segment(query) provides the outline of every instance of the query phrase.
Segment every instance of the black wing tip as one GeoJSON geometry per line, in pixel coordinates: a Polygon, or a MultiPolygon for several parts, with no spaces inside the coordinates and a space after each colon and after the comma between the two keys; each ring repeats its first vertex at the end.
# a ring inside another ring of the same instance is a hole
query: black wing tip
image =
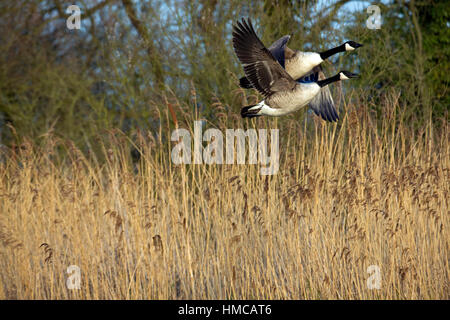
{"type": "Polygon", "coordinates": [[[327,122],[334,123],[339,121],[339,117],[330,119],[325,118],[321,113],[321,118],[327,122]]]}
{"type": "Polygon", "coordinates": [[[237,20],[235,24],[233,26],[234,31],[245,31],[251,28],[252,28],[252,22],[250,18],[244,18],[244,17],[239,20],[237,20]]]}
{"type": "Polygon", "coordinates": [[[323,119],[331,123],[336,122],[339,120],[339,115],[338,117],[337,112],[334,111],[334,107],[332,105],[328,104],[327,103],[326,109],[325,111],[321,113],[323,119]],[[325,114],[326,118],[324,116],[325,114]]]}
{"type": "Polygon", "coordinates": [[[311,108],[317,116],[324,120],[324,121],[332,123],[334,122],[338,122],[340,120],[339,115],[335,107],[333,102],[329,101],[324,101],[318,106],[314,106],[311,108]]]}
{"type": "Polygon", "coordinates": [[[239,79],[239,83],[240,87],[245,89],[249,89],[253,88],[253,86],[249,80],[248,79],[248,78],[244,76],[245,77],[243,77],[239,79]]]}
{"type": "Polygon", "coordinates": [[[243,17],[241,21],[238,20],[233,26],[232,34],[233,38],[232,40],[233,46],[235,50],[239,50],[248,46],[249,40],[255,37],[257,38],[257,36],[251,24],[251,21],[249,17],[248,19],[250,24],[248,25],[243,17]]]}
{"type": "Polygon", "coordinates": [[[322,119],[326,121],[331,123],[338,122],[339,120],[339,116],[336,111],[334,111],[332,106],[329,106],[329,109],[325,111],[320,112],[320,115],[322,119]]]}

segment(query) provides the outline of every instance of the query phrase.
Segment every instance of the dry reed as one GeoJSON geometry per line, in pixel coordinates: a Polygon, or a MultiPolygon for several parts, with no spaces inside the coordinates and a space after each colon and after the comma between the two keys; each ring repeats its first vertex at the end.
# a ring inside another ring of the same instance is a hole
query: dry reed
{"type": "MultiPolygon", "coordinates": [[[[364,101],[348,105],[339,124],[327,124],[319,120],[306,124],[291,117],[281,126],[277,120],[260,119],[248,123],[230,116],[231,112],[217,102],[219,129],[228,125],[232,128],[255,125],[260,128],[280,126],[281,144],[280,171],[274,176],[261,176],[256,165],[172,165],[168,151],[172,146],[160,136],[170,136],[170,128],[162,129],[158,139],[138,133],[131,140],[116,130],[98,141],[104,150],[105,162],[100,161],[92,154],[84,154],[69,142],[47,135],[39,146],[25,140],[16,148],[8,149],[0,159],[0,299],[449,299],[448,219],[449,215],[448,203],[450,187],[449,126],[444,120],[438,132],[431,122],[419,133],[394,118],[399,109],[394,95],[388,95],[383,119],[376,123],[364,101]],[[81,269],[81,289],[72,291],[66,287],[66,268],[75,264],[81,269]],[[382,288],[369,290],[367,268],[372,265],[380,266],[382,288]],[[135,147],[140,159],[134,162],[130,152],[135,147]],[[58,148],[66,150],[64,157],[56,152],[58,148]]],[[[193,125],[186,113],[178,116],[178,126],[193,125]]],[[[169,114],[176,120],[172,107],[169,114]]]]}

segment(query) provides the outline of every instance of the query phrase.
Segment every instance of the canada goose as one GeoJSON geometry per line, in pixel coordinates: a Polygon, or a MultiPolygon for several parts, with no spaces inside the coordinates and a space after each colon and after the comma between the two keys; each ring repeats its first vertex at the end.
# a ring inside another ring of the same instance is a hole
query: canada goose
{"type": "MultiPolygon", "coordinates": [[[[263,115],[274,116],[282,116],[296,111],[307,104],[328,84],[337,81],[356,77],[357,75],[347,71],[342,71],[332,77],[325,79],[319,79],[319,70],[313,74],[310,78],[304,81],[296,82],[274,57],[272,53],[266,48],[256,34],[250,20],[250,18],[247,23],[243,18],[241,22],[237,21],[237,25],[233,26],[233,46],[236,54],[240,61],[243,65],[245,74],[250,83],[264,96],[264,100],[256,105],[247,106],[242,108],[241,113],[241,117],[254,117],[263,115]]],[[[318,113],[323,113],[332,119],[337,116],[336,111],[328,110],[327,103],[320,102],[317,107],[318,113]]]]}
{"type": "MultiPolygon", "coordinates": [[[[274,57],[292,78],[300,82],[311,82],[311,79],[325,80],[325,76],[320,65],[324,60],[333,55],[340,52],[351,51],[364,46],[354,41],[348,41],[339,46],[320,53],[295,51],[287,47],[287,43],[291,36],[287,35],[275,41],[268,49],[274,57]]],[[[329,87],[326,86],[321,89],[320,93],[313,98],[309,104],[317,116],[321,116],[324,120],[332,122],[339,119],[329,87]]],[[[240,87],[248,89],[253,88],[253,86],[245,76],[240,79],[240,87]]]]}
{"type": "MultiPolygon", "coordinates": [[[[325,60],[331,56],[340,52],[351,51],[363,46],[363,45],[353,41],[348,41],[339,46],[320,53],[310,52],[295,51],[286,46],[291,36],[290,35],[286,35],[274,42],[268,49],[279,63],[284,67],[289,75],[295,80],[297,80],[308,74],[313,68],[321,64],[325,60]]],[[[239,79],[241,88],[249,89],[253,87],[245,76],[239,79]]]]}

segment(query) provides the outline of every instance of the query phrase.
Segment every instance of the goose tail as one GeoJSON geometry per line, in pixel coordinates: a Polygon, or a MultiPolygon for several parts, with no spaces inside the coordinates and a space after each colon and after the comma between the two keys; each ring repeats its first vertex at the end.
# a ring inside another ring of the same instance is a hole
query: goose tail
{"type": "Polygon", "coordinates": [[[261,116],[261,111],[262,107],[258,104],[259,105],[252,105],[246,106],[241,109],[241,114],[242,118],[251,118],[261,116]]]}

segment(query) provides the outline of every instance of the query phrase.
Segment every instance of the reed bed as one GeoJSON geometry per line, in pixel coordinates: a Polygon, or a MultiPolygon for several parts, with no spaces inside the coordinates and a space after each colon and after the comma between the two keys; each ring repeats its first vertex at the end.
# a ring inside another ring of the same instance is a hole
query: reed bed
{"type": "MultiPolygon", "coordinates": [[[[448,246],[450,173],[449,126],[445,119],[439,124],[427,122],[421,130],[414,130],[400,120],[396,96],[392,93],[384,101],[382,119],[371,113],[370,103],[349,98],[341,112],[342,118],[338,124],[329,124],[309,116],[307,121],[298,121],[295,114],[283,122],[275,119],[240,120],[236,113],[217,103],[217,122],[206,125],[220,128],[280,128],[280,169],[276,175],[260,176],[260,165],[173,165],[170,159],[171,142],[167,139],[175,125],[160,127],[158,135],[141,132],[128,136],[117,130],[111,130],[98,137],[99,154],[77,149],[73,143],[48,133],[36,144],[22,137],[16,146],[2,149],[0,162],[0,299],[449,299],[449,267],[448,246]],[[81,273],[80,289],[67,289],[67,267],[77,265],[81,273]],[[367,286],[372,265],[379,266],[381,281],[379,290],[367,286]]],[[[177,126],[191,129],[197,115],[189,116],[172,103],[160,116],[169,119],[178,113],[177,126]]]]}

